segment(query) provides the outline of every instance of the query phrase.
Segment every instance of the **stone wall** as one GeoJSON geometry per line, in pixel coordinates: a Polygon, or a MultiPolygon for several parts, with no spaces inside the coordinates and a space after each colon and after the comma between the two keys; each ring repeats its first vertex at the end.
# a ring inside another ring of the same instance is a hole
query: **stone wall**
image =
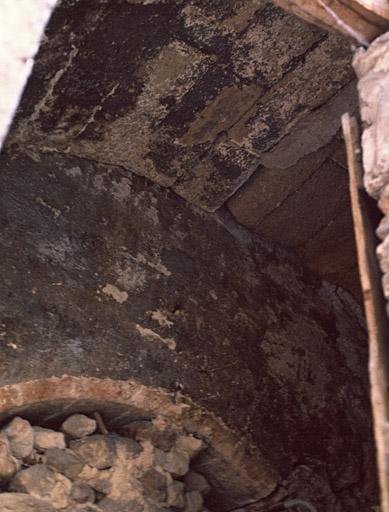
{"type": "Polygon", "coordinates": [[[287,494],[310,500],[320,511],[367,511],[375,499],[374,468],[368,393],[366,336],[359,308],[347,294],[312,277],[280,251],[266,245],[235,224],[227,213],[207,214],[187,204],[171,192],[116,167],[61,154],[27,153],[9,150],[1,157],[0,251],[2,292],[0,296],[0,385],[64,375],[121,379],[137,379],[140,383],[182,393],[220,417],[231,429],[252,440],[268,473],[261,497],[282,488],[287,494]]]}
{"type": "Polygon", "coordinates": [[[216,0],[116,1],[115,5],[104,0],[63,0],[53,14],[9,142],[58,151],[108,164],[119,165],[129,174],[135,173],[171,189],[190,202],[208,211],[215,211],[226,203],[237,220],[260,235],[297,252],[306,266],[324,278],[358,295],[359,287],[347,188],[347,173],[338,134],[341,114],[357,108],[356,86],[352,72],[350,42],[336,34],[328,34],[283,11],[268,0],[216,0]],[[257,211],[253,203],[265,211],[257,211]]]}
{"type": "Polygon", "coordinates": [[[377,234],[381,240],[377,252],[383,276],[382,282],[385,297],[389,301],[389,33],[386,33],[375,40],[367,50],[359,50],[354,59],[354,67],[359,78],[358,86],[361,108],[361,117],[364,124],[362,139],[364,175],[365,188],[370,195],[378,201],[378,205],[384,215],[377,230],[377,234]]]}

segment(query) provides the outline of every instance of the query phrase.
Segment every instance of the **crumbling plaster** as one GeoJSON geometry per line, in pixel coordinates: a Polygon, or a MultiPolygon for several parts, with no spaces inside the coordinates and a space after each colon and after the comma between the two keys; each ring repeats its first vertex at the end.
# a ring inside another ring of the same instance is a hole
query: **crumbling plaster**
{"type": "Polygon", "coordinates": [[[346,173],[340,162],[334,163],[340,114],[356,109],[356,99],[349,41],[335,34],[328,34],[284,12],[266,0],[197,1],[136,2],[116,1],[114,7],[107,1],[64,0],[54,13],[8,143],[60,152],[120,167],[170,188],[190,202],[208,211],[215,211],[226,203],[236,218],[261,236],[296,250],[310,270],[358,295],[359,291],[351,221],[348,212],[348,194],[344,186],[346,173]],[[316,178],[301,185],[299,170],[305,159],[328,147],[332,148],[325,164],[311,160],[309,173],[316,178]],[[276,211],[279,221],[270,228],[253,210],[251,196],[266,209],[276,211]],[[305,201],[312,188],[334,191],[331,205],[305,201]],[[285,232],[292,232],[297,224],[301,226],[302,240],[296,243],[285,240],[285,232]],[[266,194],[256,184],[263,174],[270,183],[270,193],[266,194]],[[298,217],[290,214],[289,195],[297,202],[298,217]],[[343,254],[334,249],[333,239],[342,239],[343,254]]]}

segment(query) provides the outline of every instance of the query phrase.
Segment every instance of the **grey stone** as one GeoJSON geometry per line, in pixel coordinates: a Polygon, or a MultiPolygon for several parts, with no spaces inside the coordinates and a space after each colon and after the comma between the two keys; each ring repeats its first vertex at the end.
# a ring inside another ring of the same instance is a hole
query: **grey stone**
{"type": "Polygon", "coordinates": [[[95,478],[89,480],[88,483],[94,490],[102,494],[106,495],[110,493],[112,489],[112,484],[110,480],[110,474],[104,474],[104,472],[99,472],[99,475],[95,478]]]}
{"type": "Polygon", "coordinates": [[[54,448],[63,449],[66,447],[64,434],[53,430],[39,427],[33,427],[34,435],[34,446],[38,451],[42,452],[50,448],[54,448]]]}
{"type": "Polygon", "coordinates": [[[165,475],[153,468],[146,471],[139,479],[142,484],[144,491],[145,495],[150,499],[154,501],[163,502],[166,500],[167,495],[167,491],[166,489],[167,483],[165,475]]]}
{"type": "Polygon", "coordinates": [[[144,420],[132,421],[128,426],[124,427],[124,431],[133,437],[138,441],[149,441],[156,447],[162,450],[167,451],[173,448],[175,443],[176,435],[171,429],[162,430],[156,427],[151,421],[144,420]]]}
{"type": "Polygon", "coordinates": [[[172,507],[178,509],[182,509],[185,507],[184,492],[184,484],[179,481],[174,480],[167,486],[167,504],[172,507]]]}
{"type": "Polygon", "coordinates": [[[144,509],[142,505],[137,502],[132,500],[126,501],[120,501],[114,500],[108,497],[106,497],[99,501],[98,505],[99,509],[103,512],[142,512],[144,509]]]}
{"type": "Polygon", "coordinates": [[[119,436],[115,436],[111,439],[113,439],[116,451],[116,457],[125,459],[128,458],[132,458],[140,454],[143,450],[142,446],[136,441],[132,439],[125,437],[119,436]]]}
{"type": "Polygon", "coordinates": [[[4,493],[0,493],[0,508],[1,512],[56,512],[53,506],[45,501],[36,498],[22,493],[18,493],[6,492],[4,493]]]}
{"type": "Polygon", "coordinates": [[[115,446],[112,437],[107,435],[94,435],[84,438],[71,441],[69,445],[73,451],[88,461],[89,464],[99,469],[105,469],[110,467],[113,465],[115,454],[115,446]]]}
{"type": "Polygon", "coordinates": [[[75,480],[85,466],[85,462],[83,458],[69,449],[62,450],[58,448],[49,448],[45,453],[43,459],[46,464],[53,469],[64,475],[70,479],[75,480]]]}
{"type": "Polygon", "coordinates": [[[204,476],[199,473],[194,471],[190,471],[184,478],[185,490],[188,491],[199,491],[204,497],[210,490],[210,486],[204,476]]]}
{"type": "Polygon", "coordinates": [[[188,453],[185,451],[180,451],[176,449],[168,452],[164,452],[156,448],[155,453],[155,457],[156,463],[162,467],[166,471],[177,477],[184,476],[189,470],[189,465],[190,459],[188,453]]]}
{"type": "Polygon", "coordinates": [[[201,493],[197,491],[192,491],[185,493],[185,512],[200,512],[201,509],[202,511],[203,501],[203,497],[201,493]]]}
{"type": "Polygon", "coordinates": [[[77,481],[73,483],[71,490],[70,497],[74,502],[82,504],[87,503],[94,503],[95,499],[95,493],[92,487],[91,487],[86,483],[81,481],[77,481]]]}
{"type": "Polygon", "coordinates": [[[12,456],[8,440],[3,434],[0,438],[0,483],[6,482],[11,479],[19,468],[20,464],[16,458],[12,456]]]}
{"type": "Polygon", "coordinates": [[[10,483],[10,491],[23,492],[42,500],[47,501],[52,504],[55,508],[64,508],[68,505],[72,486],[72,482],[66,477],[42,464],[37,464],[21,471],[17,473],[10,483]]]}
{"type": "Polygon", "coordinates": [[[72,438],[81,438],[90,435],[94,433],[96,429],[96,421],[83,414],[74,414],[65,420],[61,426],[61,430],[67,435],[72,438]]]}
{"type": "Polygon", "coordinates": [[[73,504],[66,508],[61,510],[60,512],[103,512],[101,508],[97,505],[95,504],[91,504],[85,503],[87,504],[73,504]]]}
{"type": "Polygon", "coordinates": [[[34,433],[30,423],[26,420],[19,417],[15,417],[3,430],[9,441],[10,448],[13,455],[18,458],[23,458],[28,457],[32,453],[34,442],[34,433]]]}

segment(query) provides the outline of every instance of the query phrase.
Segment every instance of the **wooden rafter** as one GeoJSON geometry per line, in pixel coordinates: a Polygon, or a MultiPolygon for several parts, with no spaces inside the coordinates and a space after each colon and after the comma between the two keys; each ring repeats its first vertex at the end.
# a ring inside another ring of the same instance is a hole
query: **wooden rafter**
{"type": "Polygon", "coordinates": [[[389,28],[389,0],[275,0],[276,4],[302,18],[323,28],[341,32],[354,40],[361,45],[367,45],[380,34],[389,28]]]}

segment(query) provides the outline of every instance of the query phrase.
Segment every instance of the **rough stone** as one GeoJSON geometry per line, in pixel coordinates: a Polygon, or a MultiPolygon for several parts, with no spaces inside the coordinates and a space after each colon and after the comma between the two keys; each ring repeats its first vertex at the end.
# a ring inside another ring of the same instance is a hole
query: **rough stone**
{"type": "Polygon", "coordinates": [[[349,82],[352,76],[351,65],[351,56],[348,43],[338,36],[323,39],[311,52],[306,55],[305,59],[290,71],[253,106],[234,126],[229,132],[230,139],[245,148],[256,153],[259,157],[263,151],[267,151],[274,146],[303,115],[309,111],[324,104],[328,100],[345,85],[349,82]]]}
{"type": "Polygon", "coordinates": [[[199,491],[204,497],[210,490],[210,486],[204,476],[199,473],[194,471],[190,471],[184,478],[185,490],[188,491],[199,491]]]}
{"type": "Polygon", "coordinates": [[[34,433],[32,427],[28,421],[18,417],[15,417],[3,430],[8,439],[10,448],[13,455],[18,458],[24,458],[30,456],[33,450],[34,438],[34,433]]]}
{"type": "Polygon", "coordinates": [[[105,495],[110,493],[112,489],[112,484],[110,480],[111,475],[107,474],[102,474],[105,472],[99,472],[98,476],[92,479],[88,480],[88,484],[97,492],[105,495]]]}
{"type": "Polygon", "coordinates": [[[193,436],[179,436],[176,442],[176,446],[178,450],[186,453],[189,457],[191,459],[198,455],[201,451],[205,449],[206,445],[202,440],[193,436]]]}
{"type": "Polygon", "coordinates": [[[124,501],[119,501],[106,497],[101,500],[98,504],[99,509],[103,512],[129,512],[127,511],[136,512],[142,512],[143,508],[142,505],[132,500],[124,501]]]}
{"type": "MultiPolygon", "coordinates": [[[[361,109],[361,116],[364,126],[362,136],[362,148],[364,175],[364,184],[368,193],[378,201],[378,206],[387,218],[389,210],[389,134],[388,126],[389,110],[389,61],[388,57],[389,41],[389,32],[374,40],[367,50],[361,49],[357,51],[353,61],[353,65],[359,78],[358,87],[361,109]]],[[[383,274],[382,283],[385,298],[389,301],[389,238],[386,219],[383,219],[377,231],[383,242],[377,247],[377,253],[383,274]]],[[[386,309],[389,316],[389,303],[386,309]]]]}
{"type": "MultiPolygon", "coordinates": [[[[260,163],[267,168],[272,169],[290,168],[307,155],[310,155],[331,143],[341,127],[341,115],[346,112],[352,114],[357,111],[358,106],[357,83],[351,82],[320,107],[306,114],[294,125],[292,130],[287,134],[269,151],[262,154],[260,159],[260,163]]],[[[332,153],[337,149],[332,147],[332,153]]],[[[319,162],[315,165],[320,165],[319,162]]]]}
{"type": "Polygon", "coordinates": [[[306,53],[312,46],[323,38],[323,33],[314,27],[308,25],[300,19],[276,8],[269,2],[261,13],[260,22],[253,23],[240,39],[233,43],[232,60],[235,72],[244,79],[259,81],[265,85],[269,86],[281,79],[291,66],[291,62],[295,62],[306,53]]]}
{"type": "Polygon", "coordinates": [[[150,499],[157,502],[165,502],[167,495],[167,481],[165,475],[159,471],[153,468],[151,468],[144,473],[139,479],[142,484],[145,495],[150,499]]]}
{"type": "MultiPolygon", "coordinates": [[[[228,203],[228,207],[237,220],[263,237],[279,243],[295,251],[300,256],[306,267],[323,278],[343,287],[349,291],[359,300],[360,292],[353,225],[348,194],[348,177],[347,170],[336,162],[333,157],[342,144],[334,137],[330,143],[319,149],[302,157],[297,163],[286,168],[273,168],[261,167],[228,203]],[[321,191],[320,196],[316,194],[317,189],[321,191]],[[343,244],[337,243],[340,238],[343,244]]],[[[277,156],[274,152],[274,161],[279,165],[283,165],[277,156]]]]}
{"type": "Polygon", "coordinates": [[[64,476],[52,470],[45,465],[41,464],[37,464],[21,471],[16,474],[10,484],[10,490],[16,492],[23,492],[29,494],[34,497],[48,502],[56,508],[64,508],[68,505],[72,486],[72,482],[64,476]]]}
{"type": "Polygon", "coordinates": [[[76,479],[83,469],[85,465],[85,461],[78,455],[71,450],[67,449],[49,448],[45,453],[43,460],[49,467],[58,472],[62,474],[68,478],[72,480],[76,479]]]}
{"type": "Polygon", "coordinates": [[[382,240],[384,240],[389,234],[389,216],[385,216],[387,217],[382,218],[378,227],[376,231],[377,236],[382,240]]]}
{"type": "Polygon", "coordinates": [[[9,444],[7,438],[3,436],[0,436],[0,483],[4,483],[11,479],[19,468],[20,464],[16,458],[12,456],[9,444]]]}
{"type": "Polygon", "coordinates": [[[80,481],[75,481],[72,485],[70,496],[71,500],[77,503],[83,504],[86,503],[94,503],[95,499],[95,493],[92,487],[84,482],[80,481]]]}
{"type": "Polygon", "coordinates": [[[74,440],[69,443],[69,447],[78,455],[88,461],[88,463],[98,469],[105,469],[111,467],[113,463],[115,454],[115,448],[113,440],[110,436],[100,435],[93,435],[86,438],[74,440]]]}
{"type": "Polygon", "coordinates": [[[50,448],[54,448],[63,449],[66,447],[65,441],[64,434],[50,429],[38,427],[33,427],[34,433],[34,447],[37,451],[42,452],[50,448]]]}
{"type": "Polygon", "coordinates": [[[133,439],[123,437],[115,436],[113,439],[116,453],[116,457],[120,460],[120,459],[124,460],[129,458],[135,457],[142,452],[142,446],[138,442],[133,439]]]}
{"type": "Polygon", "coordinates": [[[169,451],[175,445],[176,435],[173,431],[167,430],[162,430],[154,425],[151,421],[132,421],[126,428],[125,426],[123,432],[127,432],[140,442],[145,441],[150,441],[155,447],[165,451],[169,451]]]}
{"type": "Polygon", "coordinates": [[[45,501],[41,500],[29,495],[21,493],[14,493],[9,492],[5,493],[0,493],[0,510],[3,512],[56,512],[54,507],[50,504],[45,501]]]}
{"type": "Polygon", "coordinates": [[[87,416],[80,414],[75,414],[66,419],[61,426],[61,430],[68,436],[72,438],[81,438],[90,435],[94,433],[96,429],[96,420],[92,419],[87,416]]]}
{"type": "Polygon", "coordinates": [[[189,455],[186,451],[175,449],[168,452],[164,452],[156,448],[155,453],[155,457],[156,463],[162,467],[166,471],[177,477],[184,476],[189,470],[189,464],[190,460],[189,455]]]}
{"type": "Polygon", "coordinates": [[[354,68],[359,78],[358,85],[359,96],[361,105],[361,116],[366,125],[363,131],[362,137],[363,153],[364,183],[367,190],[372,196],[378,199],[381,191],[387,184],[389,180],[389,143],[386,122],[389,112],[388,102],[386,101],[389,84],[389,63],[387,53],[389,42],[389,32],[375,39],[367,51],[360,49],[356,54],[353,61],[354,68]]]}
{"type": "Polygon", "coordinates": [[[174,480],[167,486],[167,504],[175,509],[180,509],[180,510],[185,508],[184,491],[184,484],[179,481],[174,480]]]}
{"type": "Polygon", "coordinates": [[[203,505],[203,498],[202,494],[198,491],[191,491],[185,493],[185,512],[200,512],[201,509],[202,511],[203,505]]]}

